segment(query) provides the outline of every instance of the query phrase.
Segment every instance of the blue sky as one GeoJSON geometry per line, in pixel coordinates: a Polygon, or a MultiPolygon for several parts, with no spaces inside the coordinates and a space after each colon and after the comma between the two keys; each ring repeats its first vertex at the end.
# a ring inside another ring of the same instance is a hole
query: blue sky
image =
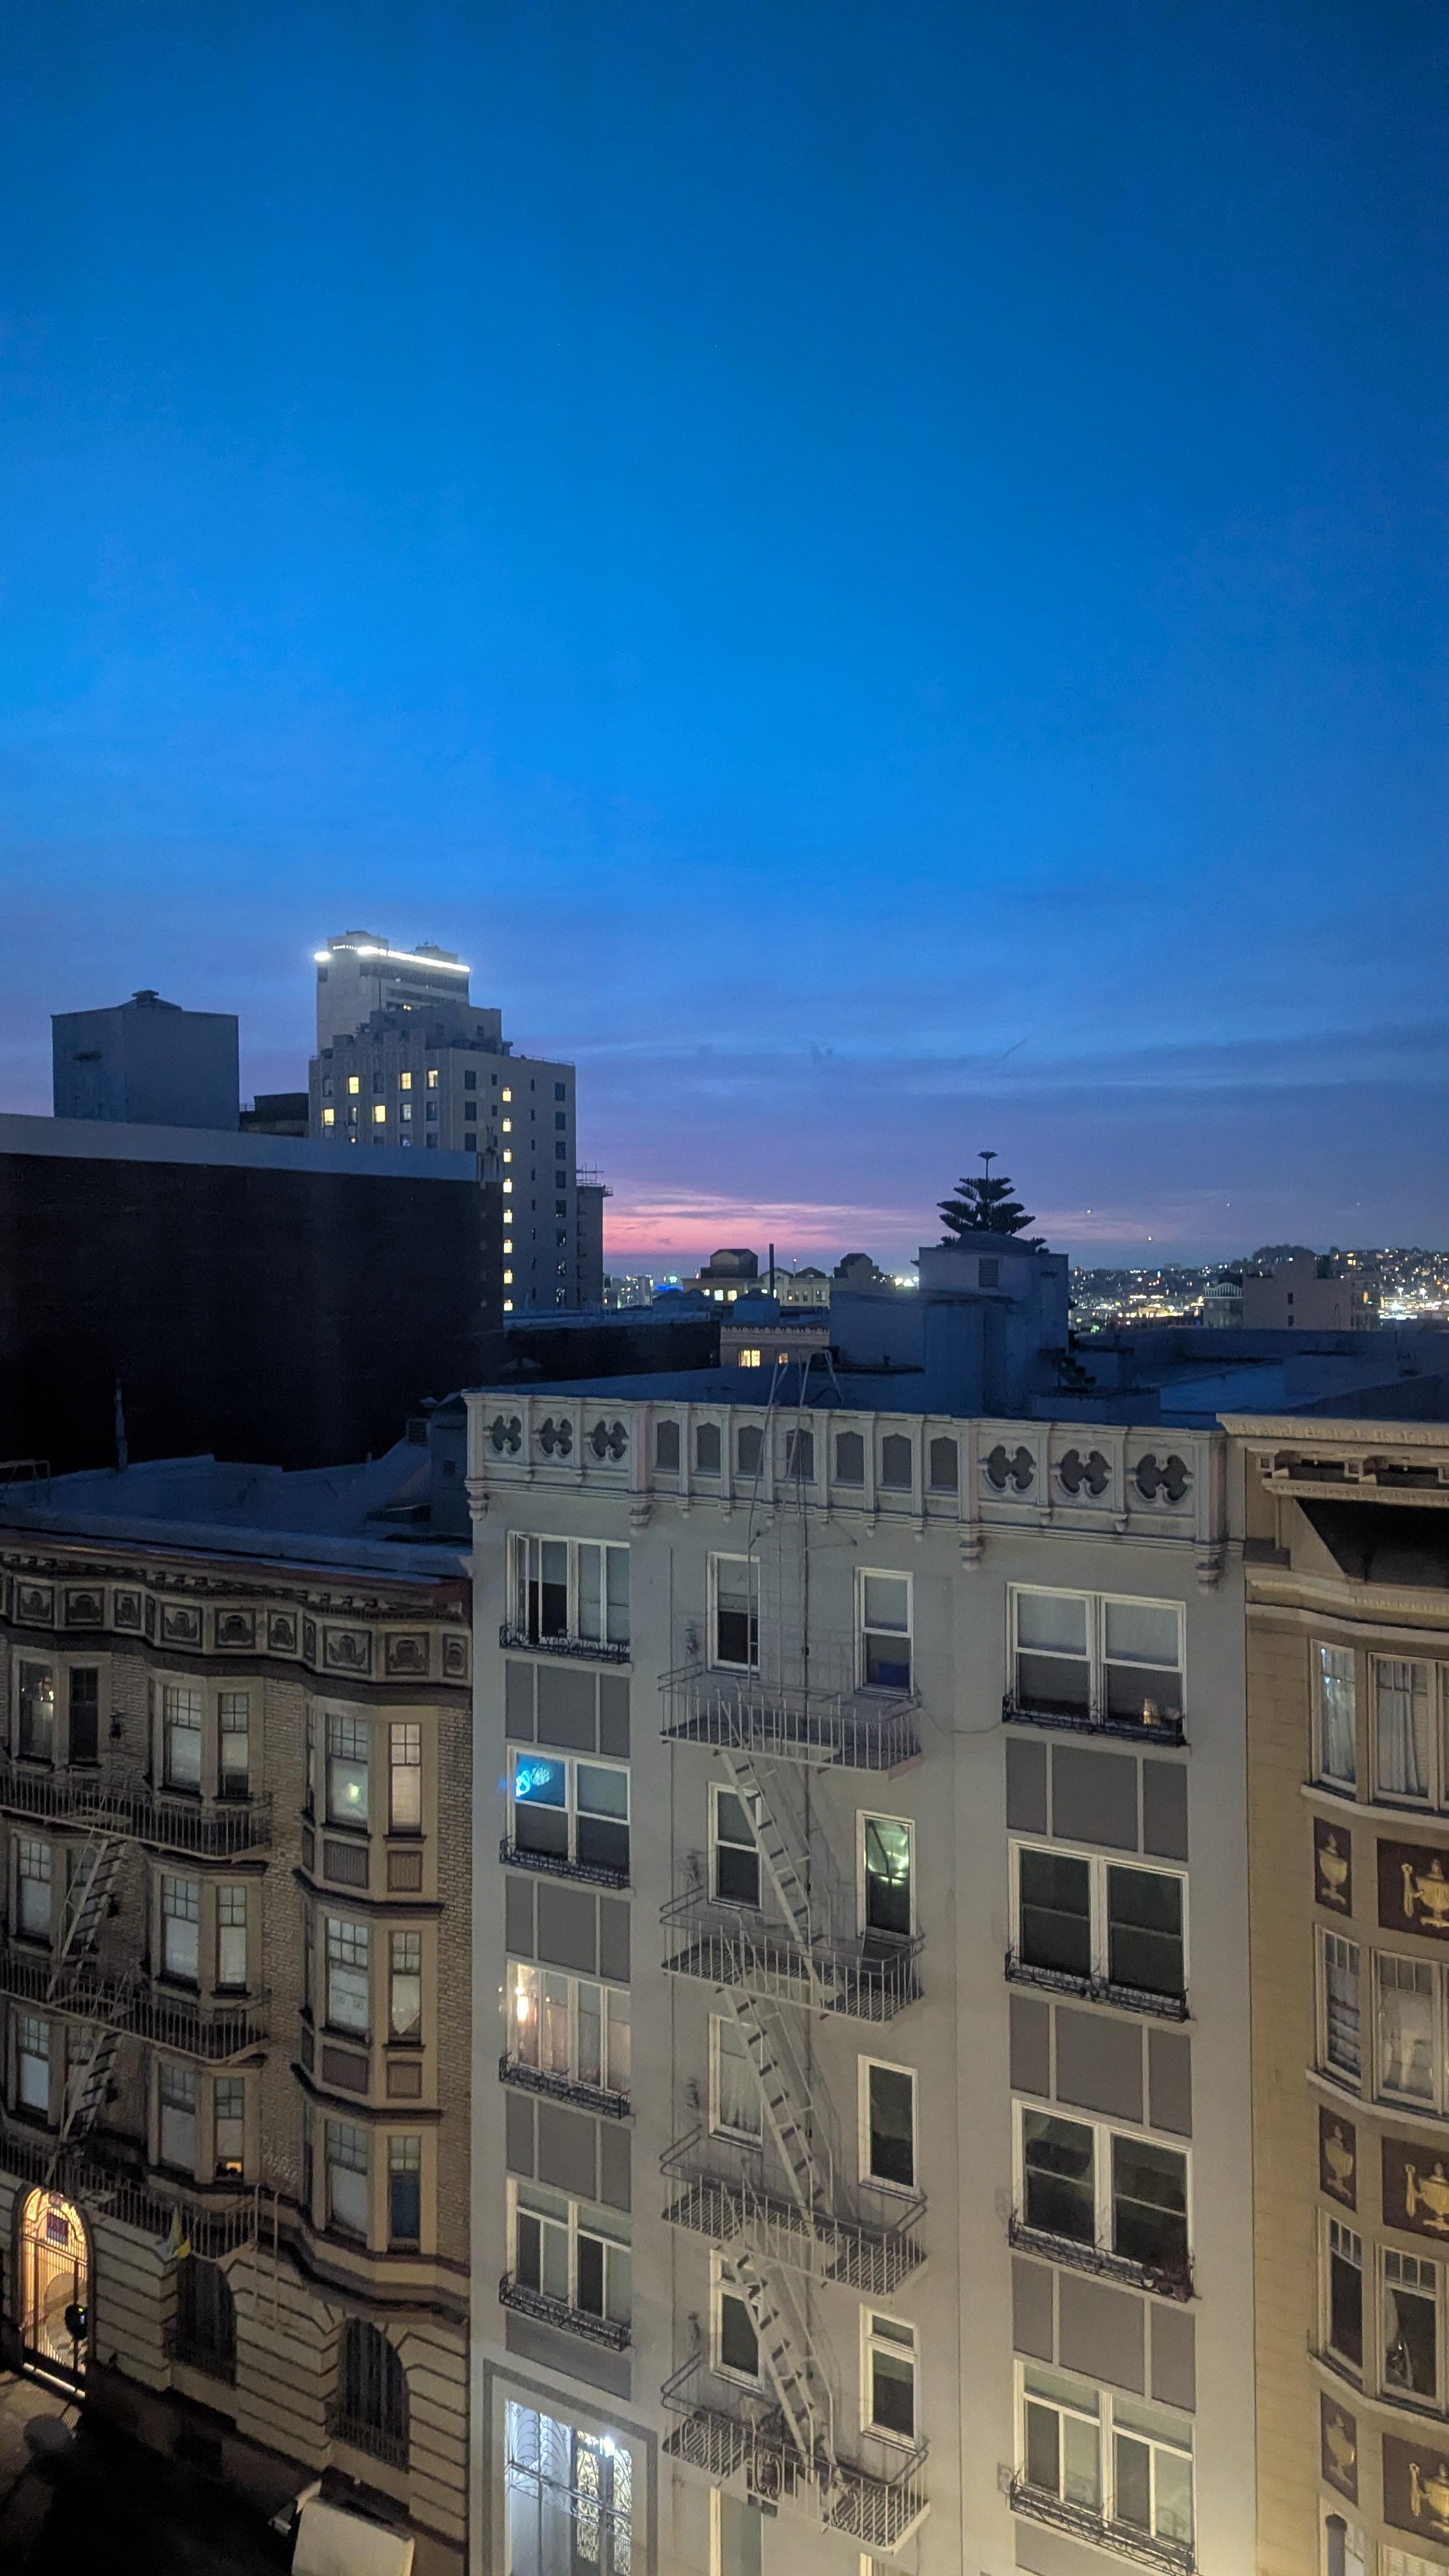
{"type": "Polygon", "coordinates": [[[620,1253],[742,1241],[903,1254],[974,1151],[993,1145],[1041,1220],[1082,1258],[1240,1250],[1266,1239],[1448,1242],[1445,802],[1449,35],[1429,6],[888,0],[506,0],[506,5],[22,0],[0,28],[0,879],[7,935],[0,1102],[48,1107],[48,1014],[154,984],[177,1001],[240,1012],[247,1088],[302,1079],[318,939],[355,923],[458,947],[518,1040],[579,1060],[582,1151],[608,1173],[620,1253]]]}

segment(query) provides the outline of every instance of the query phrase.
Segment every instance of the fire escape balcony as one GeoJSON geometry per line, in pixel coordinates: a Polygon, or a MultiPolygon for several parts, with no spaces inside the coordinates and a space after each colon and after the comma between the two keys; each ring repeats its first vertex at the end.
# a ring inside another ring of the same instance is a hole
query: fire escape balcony
{"type": "Polygon", "coordinates": [[[857,2436],[849,2457],[821,2446],[808,2458],[792,2442],[781,2414],[766,2398],[712,2371],[698,2355],[673,2373],[660,2390],[664,2407],[681,2419],[665,2441],[665,2451],[718,2483],[742,2473],[747,2494],[764,2505],[799,2507],[826,2528],[848,2535],[862,2550],[899,2548],[929,2511],[922,2479],[927,2446],[908,2447],[867,2435],[857,2436]]]}
{"type": "Polygon", "coordinates": [[[920,1749],[914,1694],[868,1690],[838,1691],[791,1686],[754,1675],[735,1677],[695,1669],[665,1678],[664,1739],[741,1752],[767,1760],[878,1773],[892,1772],[916,1757],[920,1749]]]}
{"type": "Polygon", "coordinates": [[[0,1754],[0,1811],[32,1821],[70,1826],[197,1858],[225,1859],[266,1848],[272,1839],[271,1798],[261,1795],[214,1800],[163,1791],[147,1783],[118,1784],[102,1780],[94,1772],[22,1763],[0,1754]]]}
{"type": "Polygon", "coordinates": [[[734,1988],[766,2000],[799,2004],[869,2022],[887,2021],[918,1999],[921,1990],[915,1968],[923,1940],[835,1933],[828,1926],[813,1929],[807,1946],[791,1925],[762,1911],[721,1903],[694,1886],[662,1908],[661,1920],[676,1947],[664,1962],[670,1972],[697,1977],[717,1988],[734,1988]]]}
{"type": "Polygon", "coordinates": [[[0,2129],[0,2171],[23,2183],[51,2187],[85,2207],[88,2213],[105,2217],[152,2240],[164,2239],[176,2226],[184,2234],[195,2254],[218,2260],[255,2241],[259,2226],[260,2193],[256,2185],[240,2192],[233,2187],[210,2196],[187,2191],[169,2182],[153,2189],[131,2168],[121,2169],[65,2145],[57,2152],[54,2136],[0,2129]]]}
{"type": "Polygon", "coordinates": [[[872,2297],[888,2297],[924,2261],[924,2251],[915,2234],[925,2212],[924,2197],[878,2193],[872,2216],[864,2217],[845,2207],[842,2186],[832,2186],[829,2206],[814,2206],[808,2213],[784,2191],[763,2186],[763,2149],[714,2136],[701,2126],[669,2149],[661,2159],[661,2171],[679,2193],[663,2213],[669,2223],[704,2236],[724,2250],[733,2245],[749,2249],[766,2262],[786,2264],[872,2297]]]}
{"type": "Polygon", "coordinates": [[[0,1992],[43,2012],[94,2025],[108,2025],[128,2035],[214,2065],[255,2051],[266,2040],[265,1997],[221,2001],[170,1988],[136,1971],[119,1980],[106,1978],[90,1963],[55,1965],[47,1956],[25,1956],[8,1945],[0,1945],[0,1992]]]}

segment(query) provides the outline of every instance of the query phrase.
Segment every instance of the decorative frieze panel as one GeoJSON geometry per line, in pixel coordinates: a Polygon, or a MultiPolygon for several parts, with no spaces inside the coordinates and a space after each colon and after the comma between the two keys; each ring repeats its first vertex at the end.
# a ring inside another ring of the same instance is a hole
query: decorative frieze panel
{"type": "Polygon", "coordinates": [[[1324,2479],[1352,2503],[1358,2501],[1358,2430],[1356,2418],[1335,2397],[1321,2391],[1321,2468],[1324,2479]]]}
{"type": "Polygon", "coordinates": [[[1442,2546],[1449,2541],[1449,2439],[1441,2432],[1414,2439],[1385,2433],[1382,2442],[1384,2520],[1393,2527],[1442,2546]]]}
{"type": "Polygon", "coordinates": [[[1317,1817],[1314,1822],[1314,1890],[1316,1903],[1330,1912],[1351,1914],[1353,1903],[1352,1863],[1352,1834],[1335,1820],[1317,1817]]]}
{"type": "Polygon", "coordinates": [[[1441,2244],[1449,2237],[1449,2177],[1444,2158],[1423,2144],[1386,2135],[1382,2141],[1382,2210],[1384,2225],[1433,2238],[1441,2244]]]}
{"type": "Polygon", "coordinates": [[[1380,1840],[1377,1847],[1378,1900],[1379,1923],[1387,1930],[1431,1936],[1449,1942],[1449,1875],[1445,1868],[1446,1853],[1439,1847],[1405,1842],[1380,1840]]]}
{"type": "Polygon", "coordinates": [[[1355,2125],[1325,2104],[1319,2111],[1319,2184],[1322,2191],[1350,2210],[1357,2207],[1357,2142],[1355,2125]]]}
{"type": "Polygon", "coordinates": [[[396,1619],[398,1605],[321,1597],[318,1606],[366,1612],[347,1624],[306,1614],[298,1605],[276,1607],[253,1600],[214,1601],[205,1586],[184,1576],[143,1585],[110,1582],[60,1583],[26,1571],[0,1574],[0,1619],[8,1613],[19,1627],[66,1636],[78,1631],[128,1636],[188,1655],[244,1656],[265,1654],[350,1680],[467,1685],[471,1672],[470,1632],[461,1619],[447,1626],[435,1617],[420,1625],[416,1609],[409,1625],[381,1624],[389,1608],[396,1619]]]}

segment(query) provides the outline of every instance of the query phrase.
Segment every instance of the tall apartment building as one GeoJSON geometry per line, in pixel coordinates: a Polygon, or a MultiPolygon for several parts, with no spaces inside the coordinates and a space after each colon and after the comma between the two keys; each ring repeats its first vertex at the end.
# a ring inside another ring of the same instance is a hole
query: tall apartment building
{"type": "Polygon", "coordinates": [[[1041,1364],[1066,1287],[1053,1257],[990,1243],[923,1262],[916,1365],[830,1370],[480,1391],[468,1397],[476,1611],[473,2565],[514,2576],[591,2566],[625,2576],[802,2576],[804,2572],[1092,2576],[1110,2563],[1241,2572],[1254,2566],[1253,2264],[1242,1566],[1229,1534],[1226,1438],[1212,1428],[1090,1420],[1041,1364]]]}
{"type": "Polygon", "coordinates": [[[0,2333],[7,2360],[63,2382],[157,2448],[180,2451],[272,2512],[314,2480],[412,2540],[422,2576],[446,2576],[462,2564],[466,2489],[470,1628],[462,1552],[430,1516],[429,1493],[449,1492],[446,1422],[433,1447],[406,1445],[367,1469],[300,1477],[195,1459],[10,1491],[0,1539],[0,2333]]]}
{"type": "Polygon", "coordinates": [[[501,1302],[504,1314],[573,1307],[602,1295],[602,1193],[596,1179],[578,1183],[574,1067],[513,1054],[498,1010],[474,1008],[468,998],[469,969],[441,951],[397,952],[366,934],[349,933],[318,953],[318,1051],[310,1066],[310,1133],[326,1143],[476,1154],[485,1177],[500,1182],[503,1205],[501,1302]],[[357,1017],[344,1025],[344,1016],[360,1003],[357,1017]]]}

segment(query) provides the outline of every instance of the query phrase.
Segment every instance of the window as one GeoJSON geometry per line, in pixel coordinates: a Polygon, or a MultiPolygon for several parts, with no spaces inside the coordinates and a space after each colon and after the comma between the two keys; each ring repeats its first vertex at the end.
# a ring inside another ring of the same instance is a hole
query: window
{"type": "Polygon", "coordinates": [[[218,1695],[219,1786],[222,1798],[246,1797],[249,1787],[249,1694],[244,1691],[223,1690],[218,1695]]]}
{"type": "Polygon", "coordinates": [[[321,1113],[321,1121],[324,1128],[329,1129],[335,1125],[335,1109],[329,1106],[324,1106],[321,1113]]]}
{"type": "MultiPolygon", "coordinates": [[[[425,1104],[425,1122],[435,1123],[438,1119],[438,1105],[436,1100],[429,1098],[425,1104]]],[[[429,1071],[429,1084],[435,1083],[436,1078],[435,1072],[429,1071]]],[[[428,1144],[436,1145],[436,1138],[430,1135],[427,1139],[428,1144]]]]}
{"type": "Polygon", "coordinates": [[[929,1487],[934,1492],[957,1492],[959,1480],[959,1455],[956,1440],[946,1437],[939,1437],[932,1440],[929,1446],[929,1487]]]}
{"type": "Polygon", "coordinates": [[[1101,2400],[1097,2392],[1042,2369],[1023,2369],[1022,2426],[1019,2456],[1025,2484],[1039,2493],[1094,2514],[1100,2513],[1102,2498],[1101,2457],[1101,2400]]]}
{"type": "Polygon", "coordinates": [[[163,1874],[161,1881],[162,1970],[165,1976],[193,1985],[199,1981],[199,1945],[200,1889],[197,1882],[163,1874]]]}
{"type": "Polygon", "coordinates": [[[214,2157],[215,2171],[218,2177],[241,2178],[244,2171],[245,2149],[245,2087],[243,2079],[235,2077],[219,2077],[214,2080],[214,2157]]]}
{"type": "Polygon", "coordinates": [[[906,1435],[892,1434],[884,1437],[881,1444],[879,1481],[882,1490],[910,1492],[912,1484],[913,1463],[911,1441],[906,1435]]]}
{"type": "Polygon", "coordinates": [[[1182,1614],[1179,1605],[1020,1589],[1012,1594],[1014,1633],[1013,1700],[1020,1709],[1089,1722],[1136,1726],[1179,1725],[1182,1717],[1182,1614]]]}
{"type": "Polygon", "coordinates": [[[329,1823],[367,1827],[369,1811],[368,1780],[369,1742],[369,1719],[332,1712],[327,1715],[326,1815],[329,1823]]]}
{"type": "Polygon", "coordinates": [[[1163,2410],[1115,2394],[1109,2401],[1112,2422],[1113,2520],[1117,2526],[1156,2540],[1187,2546],[1194,2539],[1191,2428],[1163,2410]]]}
{"type": "Polygon", "coordinates": [[[1444,2107],[1443,1999],[1440,1970],[1431,1963],[1396,1954],[1376,1953],[1375,1957],[1377,2090],[1381,2096],[1432,2109],[1444,2107]]]}
{"type": "Polygon", "coordinates": [[[908,1820],[865,1815],[861,1820],[861,1866],[863,1928],[866,1935],[907,1938],[913,1933],[913,1827],[908,1820]]]}
{"type": "Polygon", "coordinates": [[[514,2184],[514,2273],[522,2286],[580,2312],[627,2326],[631,2315],[630,2234],[627,2222],[591,2205],[535,2184],[514,2184]]]}
{"type": "Polygon", "coordinates": [[[724,2376],[756,2385],[760,2377],[758,2337],[751,2307],[736,2279],[718,2255],[712,2257],[711,2365],[724,2376]]]}
{"type": "Polygon", "coordinates": [[[709,2122],[711,2132],[755,2145],[763,2142],[763,2110],[760,2084],[744,2035],[733,2015],[710,2015],[709,2122]]]}
{"type": "MultiPolygon", "coordinates": [[[[1433,2406],[1441,2405],[1442,2277],[1439,2265],[1431,2260],[1385,2249],[1382,2254],[1382,2385],[1387,2390],[1433,2406]]],[[[1344,2237],[1349,2233],[1330,2220],[1330,2230],[1344,2237]]]]}
{"type": "Polygon", "coordinates": [[[1180,2001],[1185,2000],[1184,1879],[1175,1873],[1113,1863],[1060,1850],[1016,1847],[1016,1957],[1020,1966],[1134,1996],[1180,2001]]]}
{"type": "Polygon", "coordinates": [[[221,1989],[245,1989],[248,1981],[247,1934],[247,1901],[245,1885],[222,1885],[217,1892],[217,1986],[221,1989]]]}
{"type": "Polygon", "coordinates": [[[742,1347],[736,1355],[739,1367],[756,1368],[762,1366],[762,1351],[758,1346],[742,1347]]]}
{"type": "Polygon", "coordinates": [[[225,2272],[216,2264],[188,2254],[177,2266],[176,2358],[226,2383],[234,2382],[236,2357],[236,2319],[233,2295],[225,2272]]]}
{"type": "Polygon", "coordinates": [[[1431,1767],[1431,1667],[1426,1663],[1382,1656],[1371,1658],[1376,1790],[1380,1797],[1425,1805],[1435,1800],[1436,1786],[1431,1767]]]}
{"type": "Polygon", "coordinates": [[[703,1423],[696,1426],[695,1437],[695,1473],[703,1475],[718,1475],[721,1471],[722,1449],[720,1426],[714,1423],[703,1423]]]}
{"type": "Polygon", "coordinates": [[[626,1646],[630,1642],[628,1546],[526,1536],[515,1532],[510,1541],[515,1629],[532,1644],[555,1639],[626,1646]]]}
{"type": "Polygon", "coordinates": [[[1144,2137],[1020,2107],[1021,2205],[1026,2228],[1088,2247],[1099,2247],[1138,2267],[1179,2278],[1186,2273],[1189,2257],[1186,2154],[1144,2137]]]}
{"type": "Polygon", "coordinates": [[[398,1079],[400,1090],[405,1093],[411,1090],[413,1082],[412,1072],[404,1069],[399,1072],[398,1079]]]}
{"type": "Polygon", "coordinates": [[[16,2018],[16,2068],[18,2101],[21,2108],[48,2119],[50,2109],[50,2051],[51,2031],[49,2022],[38,2016],[22,2014],[16,2018]]]}
{"type": "MultiPolygon", "coordinates": [[[[399,1106],[399,1117],[402,1122],[411,1122],[413,1115],[412,1103],[405,1100],[399,1106]]],[[[405,1144],[411,1140],[403,1139],[405,1144]]],[[[403,1077],[404,1081],[410,1077],[403,1077]]]]}
{"type": "Polygon", "coordinates": [[[421,2038],[422,1937],[420,1931],[394,1930],[389,1935],[389,2029],[391,2038],[409,2040],[421,2038]]]}
{"type": "Polygon", "coordinates": [[[1320,2064],[1358,2086],[1361,2075],[1362,2044],[1361,2037],[1360,1960],[1359,1947],[1336,1934],[1319,1931],[1319,2031],[1320,2064]]]}
{"type": "Polygon", "coordinates": [[[18,1713],[18,1751],[21,1758],[50,1762],[54,1759],[55,1693],[54,1677],[49,1667],[23,1661],[19,1668],[18,1713]]]}
{"type": "Polygon", "coordinates": [[[864,1486],[864,1441],[861,1433],[843,1432],[836,1435],[834,1476],[837,1484],[851,1486],[864,1486]]]}
{"type": "Polygon", "coordinates": [[[369,1926],[329,1917],[326,1921],[326,2023],[334,2029],[366,2037],[370,2027],[369,1981],[369,1926]]]}
{"type": "Polygon", "coordinates": [[[389,2244],[394,2247],[417,2246],[421,2239],[421,2138],[413,2135],[394,2135],[388,2141],[388,2218],[389,2244]]]}
{"type": "Polygon", "coordinates": [[[1352,1650],[1320,1644],[1315,1649],[1317,1672],[1317,1777],[1352,1789],[1356,1779],[1356,1693],[1354,1656],[1352,1650]]]}
{"type": "Polygon", "coordinates": [[[763,1430],[757,1426],[745,1425],[738,1430],[736,1442],[737,1470],[742,1477],[758,1478],[763,1462],[763,1430]]]}
{"type": "Polygon", "coordinates": [[[393,1721],[389,1727],[389,1828],[392,1833],[419,1833],[422,1827],[421,1770],[421,1724],[409,1721],[393,1721]]]}
{"type": "Polygon", "coordinates": [[[385,1125],[387,1117],[387,1108],[385,1102],[379,1101],[373,1104],[372,1114],[374,1123],[378,1125],[385,1125]]]}
{"type": "Polygon", "coordinates": [[[914,2189],[916,2181],[916,2079],[914,2071],[871,2060],[861,2059],[861,2170],[863,2178],[904,2189],[914,2189]]]}
{"type": "Polygon", "coordinates": [[[815,1470],[814,1437],[812,1432],[804,1430],[792,1430],[787,1434],[785,1471],[787,1479],[804,1483],[813,1482],[815,1470]]]}
{"type": "Polygon", "coordinates": [[[99,1758],[99,1668],[92,1666],[75,1666],[69,1673],[69,1760],[74,1765],[95,1764],[99,1758]]]}
{"type": "MultiPolygon", "coordinates": [[[[465,1091],[472,1092],[477,1091],[477,1070],[469,1069],[464,1071],[463,1082],[465,1091]]],[[[476,1114],[476,1108],[473,1114],[476,1114]]]]}
{"type": "Polygon", "coordinates": [[[760,1857],[752,1818],[743,1796],[720,1785],[710,1785],[710,1818],[711,1894],[719,1901],[758,1909],[761,1898],[760,1857]]]}
{"type": "Polygon", "coordinates": [[[439,1070],[437,1066],[427,1066],[426,1071],[426,1087],[430,1090],[436,1089],[439,1081],[439,1070]]]}
{"type": "Polygon", "coordinates": [[[352,1096],[358,1095],[360,1091],[360,1077],[354,1074],[348,1076],[346,1085],[348,1094],[352,1096]]]}
{"type": "MultiPolygon", "coordinates": [[[[762,2576],[762,2541],[764,2514],[744,2498],[717,2487],[710,2488],[710,2543],[709,2576],[762,2576]]],[[[861,2576],[873,2576],[873,2567],[868,2571],[866,2560],[861,2560],[861,2576]]]]}
{"type": "Polygon", "coordinates": [[[1097,2521],[1107,2534],[1136,2535],[1184,2549],[1191,2546],[1194,2529],[1191,2423],[1170,2411],[1027,2364],[1020,2364],[1019,2474],[1023,2486],[1097,2521]]]}
{"type": "Polygon", "coordinates": [[[664,1472],[676,1473],[680,1465],[680,1425],[676,1422],[659,1422],[656,1426],[655,1457],[656,1468],[664,1472]]]}
{"type": "Polygon", "coordinates": [[[863,2429],[909,2445],[916,2441],[918,2417],[916,2336],[913,2327],[887,2315],[866,2310],[862,2315],[863,2371],[863,2429]]]}
{"type": "Polygon", "coordinates": [[[329,2121],[325,2123],[327,2195],[326,2223],[342,2232],[366,2240],[369,2223],[369,2173],[367,2132],[351,2123],[329,2121]]]}
{"type": "Polygon", "coordinates": [[[162,1690],[163,1778],[166,1787],[199,1792],[202,1780],[203,1693],[197,1688],[165,1683],[162,1690]]]}
{"type": "Polygon", "coordinates": [[[911,1602],[910,1577],[856,1570],[859,1678],[868,1687],[908,1691],[911,1685],[911,1602]]]}
{"type": "Polygon", "coordinates": [[[15,1929],[21,1937],[48,1943],[51,1937],[52,1852],[48,1842],[22,1835],[17,1840],[15,1929]]]}
{"type": "Polygon", "coordinates": [[[619,1879],[627,1878],[629,1863],[629,1773],[624,1767],[515,1751],[513,1755],[511,1842],[517,1851],[606,1871],[619,1879]]]}
{"type": "Polygon", "coordinates": [[[194,2175],[197,2163],[197,2124],[198,2078],[194,2069],[163,2061],[159,2071],[159,2151],[161,2164],[194,2175]]]}
{"type": "Polygon", "coordinates": [[[629,1992],[559,1972],[516,1963],[511,1968],[509,2055],[516,2064],[627,2097],[631,2081],[630,2006],[629,1992]]]}
{"type": "Polygon", "coordinates": [[[710,1662],[718,1667],[741,1670],[756,1670],[759,1660],[759,1566],[752,1557],[711,1555],[709,1562],[710,1600],[710,1662]]]}

